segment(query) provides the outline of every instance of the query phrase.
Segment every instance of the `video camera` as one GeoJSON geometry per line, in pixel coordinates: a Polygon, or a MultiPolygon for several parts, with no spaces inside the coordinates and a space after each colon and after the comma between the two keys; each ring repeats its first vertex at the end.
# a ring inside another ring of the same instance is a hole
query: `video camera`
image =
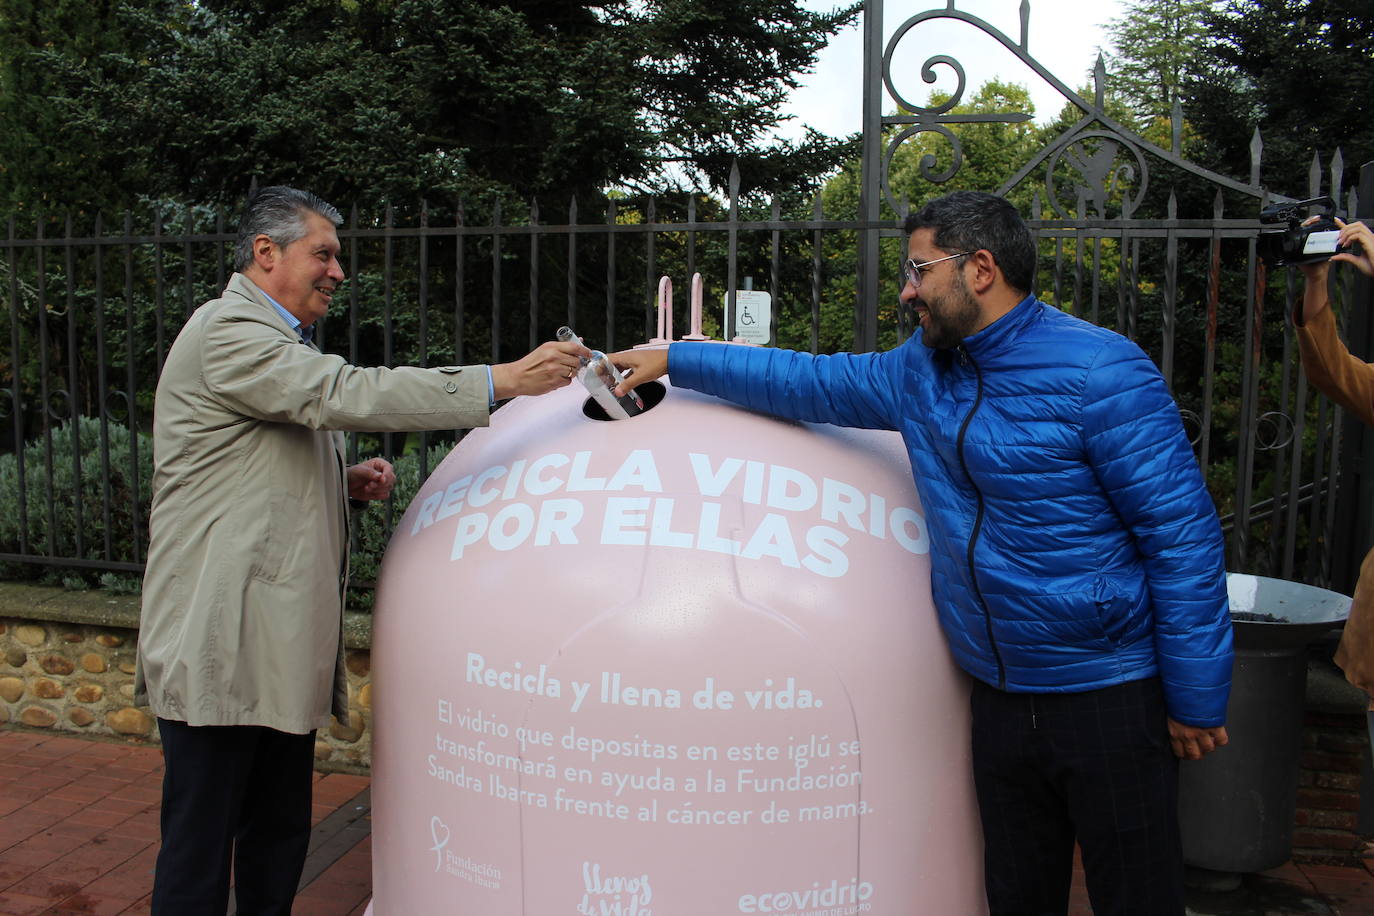
{"type": "Polygon", "coordinates": [[[1292,201],[1271,205],[1260,210],[1260,221],[1267,224],[1286,223],[1286,229],[1261,230],[1258,239],[1259,255],[1269,268],[1322,261],[1346,250],[1338,244],[1339,229],[1334,220],[1334,201],[1328,196],[1299,201],[1292,201]],[[1309,225],[1302,225],[1309,216],[1304,212],[1307,207],[1318,207],[1325,211],[1318,214],[1318,219],[1309,225]]]}

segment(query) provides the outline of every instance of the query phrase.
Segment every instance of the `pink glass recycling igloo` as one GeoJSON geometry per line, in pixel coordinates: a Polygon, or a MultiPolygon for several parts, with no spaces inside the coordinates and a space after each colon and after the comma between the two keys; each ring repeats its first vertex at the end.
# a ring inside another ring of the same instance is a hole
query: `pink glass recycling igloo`
{"type": "Polygon", "coordinates": [[[509,404],[461,442],[434,472],[397,526],[381,575],[374,621],[373,912],[377,916],[430,914],[652,916],[984,914],[980,834],[970,772],[967,683],[951,662],[930,601],[927,531],[898,435],[782,421],[668,384],[646,414],[612,423],[587,417],[581,386],[509,404]]]}

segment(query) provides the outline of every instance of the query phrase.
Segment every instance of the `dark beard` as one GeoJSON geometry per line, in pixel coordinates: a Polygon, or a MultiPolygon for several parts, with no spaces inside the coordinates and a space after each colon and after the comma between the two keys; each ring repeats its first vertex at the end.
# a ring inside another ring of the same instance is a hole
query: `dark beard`
{"type": "Polygon", "coordinates": [[[937,349],[951,349],[977,329],[981,313],[979,305],[969,291],[961,273],[958,273],[950,292],[939,300],[926,302],[927,310],[927,321],[922,337],[923,345],[937,349]]]}

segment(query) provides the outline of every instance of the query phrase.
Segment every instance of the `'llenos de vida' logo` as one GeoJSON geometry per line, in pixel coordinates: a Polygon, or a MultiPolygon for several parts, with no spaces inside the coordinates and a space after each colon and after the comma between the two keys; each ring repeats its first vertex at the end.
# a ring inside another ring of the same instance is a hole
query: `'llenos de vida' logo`
{"type": "Polygon", "coordinates": [[[647,873],[634,876],[603,874],[600,863],[584,861],[582,865],[583,893],[575,912],[581,916],[651,916],[652,887],[647,873]]]}

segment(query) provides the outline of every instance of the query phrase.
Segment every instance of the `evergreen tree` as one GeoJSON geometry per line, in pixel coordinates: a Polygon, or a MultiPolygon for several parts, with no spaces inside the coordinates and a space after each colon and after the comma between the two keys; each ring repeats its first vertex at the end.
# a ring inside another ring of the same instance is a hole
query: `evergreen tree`
{"type": "Polygon", "coordinates": [[[794,144],[767,140],[788,89],[813,65],[828,36],[857,15],[857,6],[828,13],[810,13],[796,0],[506,0],[203,0],[105,0],[94,13],[72,0],[0,0],[0,60],[5,78],[0,118],[5,170],[0,173],[0,199],[12,206],[41,199],[59,207],[130,205],[143,196],[227,203],[241,199],[250,178],[306,186],[333,200],[367,202],[467,195],[562,201],[611,186],[660,187],[673,174],[722,186],[737,157],[748,188],[788,188],[832,168],[850,144],[813,134],[794,144]]]}
{"type": "MultiPolygon", "coordinates": [[[[894,196],[915,211],[930,200],[956,190],[982,190],[994,192],[1038,150],[1042,132],[1029,120],[1020,122],[994,121],[950,124],[947,129],[958,140],[959,169],[945,183],[931,180],[952,171],[956,145],[939,131],[921,131],[905,140],[892,155],[888,180],[894,196]]],[[[819,350],[826,353],[852,348],[855,299],[856,252],[851,237],[828,235],[825,244],[825,286],[821,298],[819,350]]],[[[904,241],[890,240],[880,252],[878,350],[892,348],[903,339],[898,313],[897,270],[905,255],[904,241]]],[[[982,84],[966,101],[950,110],[955,115],[1020,113],[1034,114],[1034,105],[1025,86],[993,79],[982,84]]],[[[829,218],[848,219],[857,213],[861,176],[857,154],[823,189],[823,207],[829,218]]],[[[781,345],[809,349],[810,327],[798,322],[781,334],[781,345]]],[[[1027,213],[1034,188],[1025,185],[1012,190],[1009,198],[1027,213]]],[[[899,225],[900,216],[883,200],[880,217],[899,225]]],[[[947,103],[950,95],[938,91],[931,93],[927,106],[936,107],[947,103]]],[[[883,143],[890,142],[897,134],[891,128],[883,143]]]]}
{"type": "Polygon", "coordinates": [[[1229,0],[1208,19],[1209,40],[1203,70],[1189,83],[1187,113],[1209,145],[1207,155],[1232,174],[1249,175],[1251,138],[1258,127],[1264,143],[1262,182],[1278,193],[1296,197],[1307,196],[1308,172],[1314,152],[1325,166],[1337,148],[1342,149],[1349,170],[1374,158],[1374,6],[1364,0],[1313,0],[1299,4],[1288,0],[1229,0]]]}
{"type": "Polygon", "coordinates": [[[1123,16],[1110,22],[1108,29],[1115,51],[1107,55],[1110,91],[1129,100],[1137,114],[1149,119],[1161,117],[1168,118],[1185,82],[1196,73],[1207,35],[1206,15],[1213,5],[1212,0],[1130,0],[1123,16]]]}
{"type": "MultiPolygon", "coordinates": [[[[108,89],[116,86],[135,62],[147,57],[152,37],[132,28],[115,3],[80,0],[0,0],[0,206],[12,211],[19,204],[52,211],[78,201],[83,207],[98,208],[124,197],[111,179],[115,175],[132,186],[140,182],[144,160],[101,142],[101,138],[73,122],[73,113],[83,102],[68,97],[67,71],[79,61],[103,60],[107,63],[99,76],[108,89]],[[79,197],[70,193],[73,188],[81,189],[79,197]]],[[[167,22],[175,11],[171,4],[148,0],[148,19],[167,22]]],[[[80,119],[99,120],[112,114],[104,111],[78,112],[80,119]]]]}

